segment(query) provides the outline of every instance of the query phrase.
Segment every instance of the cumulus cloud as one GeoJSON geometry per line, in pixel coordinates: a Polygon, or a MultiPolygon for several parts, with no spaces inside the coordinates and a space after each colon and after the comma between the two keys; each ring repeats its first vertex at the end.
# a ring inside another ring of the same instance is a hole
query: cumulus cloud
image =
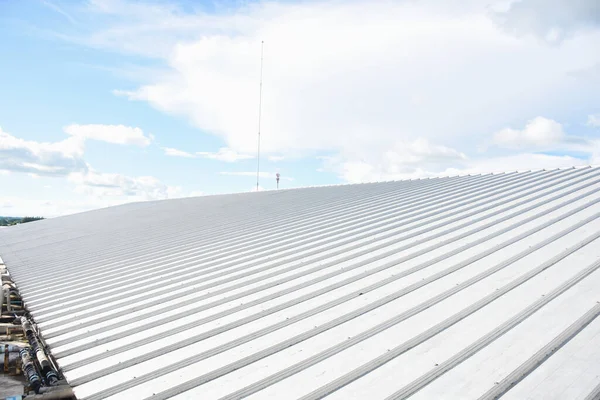
{"type": "MultiPolygon", "coordinates": [[[[27,173],[31,178],[38,178],[42,176],[59,177],[67,177],[70,182],[74,184],[76,192],[87,196],[87,200],[76,206],[62,202],[50,211],[55,215],[78,211],[87,204],[92,208],[121,203],[128,201],[151,200],[179,197],[187,195],[180,187],[166,185],[154,177],[148,176],[132,177],[121,174],[100,173],[89,166],[83,159],[86,140],[102,140],[110,143],[139,145],[143,146],[149,138],[144,136],[140,129],[121,126],[99,125],[72,125],[64,129],[71,136],[61,141],[50,143],[20,139],[0,129],[0,174],[4,175],[13,172],[27,173]],[[93,199],[110,199],[99,203],[93,199]]],[[[46,205],[33,202],[24,203],[41,207],[46,205]]]]}
{"type": "MultiPolygon", "coordinates": [[[[388,171],[374,168],[368,163],[360,164],[344,165],[345,168],[340,175],[347,178],[351,182],[383,181],[409,179],[414,179],[488,173],[498,173],[514,171],[525,171],[542,169],[563,168],[588,165],[593,160],[569,156],[559,156],[535,153],[521,153],[513,155],[475,158],[466,160],[458,166],[452,167],[441,166],[436,169],[419,168],[409,169],[392,173],[388,171]]],[[[326,166],[323,170],[331,170],[326,166]]],[[[334,173],[341,171],[334,169],[334,173]]]]}
{"type": "Polygon", "coordinates": [[[89,168],[86,172],[74,173],[69,176],[69,180],[76,185],[76,191],[79,193],[93,196],[101,198],[108,197],[125,197],[131,200],[155,200],[179,197],[182,189],[179,187],[170,186],[166,185],[159,180],[151,176],[130,177],[122,174],[106,173],[101,173],[89,168]]]}
{"type": "MultiPolygon", "coordinates": [[[[257,2],[219,9],[217,13],[186,12],[175,4],[91,0],[89,10],[104,22],[103,28],[78,41],[94,47],[159,59],[166,67],[135,81],[144,83],[134,88],[116,88],[115,93],[134,101],[144,101],[160,111],[188,119],[196,128],[224,139],[226,151],[195,153],[171,148],[164,149],[167,156],[200,157],[229,161],[250,158],[255,151],[261,40],[265,41],[263,99],[262,150],[268,160],[328,154],[322,165],[350,182],[441,174],[449,170],[468,169],[498,157],[467,158],[482,142],[489,143],[492,132],[497,132],[492,147],[526,152],[520,155],[534,166],[542,160],[551,166],[562,165],[563,158],[536,158],[529,152],[565,144],[589,154],[590,142],[565,134],[563,126],[549,118],[533,119],[530,126],[503,129],[511,121],[524,121],[536,115],[554,116],[556,111],[576,107],[585,111],[598,93],[590,83],[600,64],[597,1],[485,0],[397,2],[360,0],[349,2],[316,1],[295,3],[257,2]]],[[[577,158],[569,160],[580,163],[586,160],[577,158]]]]}
{"type": "Polygon", "coordinates": [[[495,144],[499,146],[518,149],[535,147],[540,148],[546,148],[557,144],[564,140],[566,135],[561,124],[553,120],[542,117],[537,117],[528,122],[524,129],[521,130],[508,128],[501,130],[494,134],[493,140],[495,144]]]}
{"type": "Polygon", "coordinates": [[[125,1],[114,1],[93,11],[110,19],[109,28],[93,34],[93,46],[163,59],[167,66],[137,88],[116,92],[132,100],[143,101],[164,112],[189,119],[199,129],[224,139],[228,153],[170,153],[179,156],[193,155],[233,161],[241,158],[226,155],[235,152],[245,158],[255,153],[261,41],[265,41],[261,149],[267,157],[296,157],[329,153],[338,161],[327,167],[354,181],[360,177],[394,176],[456,167],[465,160],[459,156],[443,157],[415,153],[414,143],[427,143],[428,148],[446,148],[458,153],[469,153],[509,121],[523,120],[548,109],[556,110],[595,97],[594,90],[573,80],[569,73],[600,63],[600,54],[594,50],[600,38],[600,32],[579,27],[591,26],[584,2],[554,2],[548,5],[533,1],[510,2],[502,9],[489,10],[497,1],[438,2],[434,1],[410,2],[360,1],[346,2],[319,1],[291,4],[260,2],[211,14],[204,13],[186,14],[174,5],[154,4],[150,7],[125,1]],[[554,17],[563,33],[557,40],[571,34],[573,39],[562,43],[560,52],[533,38],[515,38],[514,26],[527,25],[530,10],[537,7],[544,18],[544,30],[551,30],[554,17]],[[414,165],[413,156],[426,164],[414,165]],[[560,17],[558,8],[570,17],[560,17]]]}
{"type": "Polygon", "coordinates": [[[390,145],[388,149],[382,153],[376,152],[369,154],[365,152],[350,153],[323,157],[319,157],[323,162],[323,170],[335,173],[343,179],[351,183],[400,179],[410,179],[414,177],[434,176],[448,168],[464,168],[467,158],[465,154],[449,147],[435,145],[424,139],[417,139],[412,141],[397,141],[390,145]]]}
{"type": "MultiPolygon", "coordinates": [[[[20,199],[5,197],[4,207],[10,202],[19,205],[12,211],[23,215],[35,212],[48,216],[60,215],[134,201],[153,200],[200,195],[199,191],[188,192],[177,186],[170,186],[151,176],[141,176],[133,177],[122,174],[102,173],[94,169],[84,161],[85,144],[87,140],[98,140],[110,143],[126,145],[147,146],[153,138],[143,134],[141,129],[118,125],[69,125],[64,131],[71,136],[59,142],[39,142],[18,138],[0,129],[0,175],[7,175],[13,172],[25,173],[35,179],[42,177],[66,177],[75,187],[75,192],[83,196],[83,200],[73,201],[59,201],[55,203],[40,202],[29,199],[20,199]]],[[[43,185],[43,189],[52,189],[51,185],[43,185]]]]}
{"type": "Polygon", "coordinates": [[[543,151],[568,152],[576,152],[585,155],[587,154],[590,160],[594,160],[600,149],[600,140],[592,138],[582,137],[571,135],[566,133],[562,124],[556,121],[542,117],[536,117],[528,122],[523,129],[506,128],[495,133],[493,137],[493,142],[496,146],[509,149],[543,151]]]}
{"type": "Polygon", "coordinates": [[[600,27],[600,8],[597,0],[511,0],[505,10],[495,12],[495,16],[504,28],[517,35],[532,34],[552,44],[559,43],[579,32],[600,27]]]}
{"type": "Polygon", "coordinates": [[[86,170],[86,165],[83,160],[84,146],[84,142],[81,138],[73,137],[57,142],[50,143],[44,142],[30,141],[18,138],[4,131],[0,128],[0,170],[27,173],[48,176],[65,176],[73,172],[86,170]]]}
{"type": "Polygon", "coordinates": [[[143,147],[148,146],[152,141],[151,137],[145,136],[143,130],[137,127],[132,127],[121,125],[114,125],[92,124],[84,125],[72,124],[64,127],[65,133],[78,138],[102,141],[109,143],[125,145],[133,145],[143,147]]]}
{"type": "Polygon", "coordinates": [[[87,167],[83,158],[85,150],[85,141],[94,140],[124,145],[148,146],[152,138],[144,135],[143,131],[139,128],[120,125],[82,125],[72,124],[63,129],[70,137],[58,142],[40,142],[22,139],[5,132],[0,126],[0,170],[26,173],[43,176],[65,176],[74,172],[85,172],[87,167]]]}
{"type": "Polygon", "coordinates": [[[493,143],[498,147],[521,151],[516,154],[499,154],[486,152],[475,157],[468,157],[463,153],[451,148],[432,144],[425,140],[420,139],[412,142],[398,142],[382,155],[375,158],[359,158],[346,154],[322,157],[323,166],[320,171],[333,172],[346,181],[353,183],[372,181],[411,179],[454,175],[550,168],[560,168],[600,163],[600,139],[587,138],[570,135],[565,132],[563,125],[556,121],[542,117],[536,117],[528,122],[523,129],[506,128],[493,134],[493,143]],[[557,153],[568,152],[576,155],[562,155],[538,153],[533,151],[545,151],[557,153]]]}
{"type": "Polygon", "coordinates": [[[458,171],[451,169],[444,172],[450,175],[455,174],[473,174],[497,172],[520,171],[559,168],[567,168],[575,166],[581,166],[589,164],[589,159],[567,156],[560,156],[536,153],[519,153],[521,154],[493,157],[486,157],[479,159],[475,159],[470,162],[462,169],[458,171]]]}
{"type": "MultiPolygon", "coordinates": [[[[255,146],[255,137],[249,133],[249,127],[255,127],[258,88],[260,41],[265,38],[263,148],[266,152],[339,148],[357,136],[423,136],[433,139],[443,128],[444,134],[455,136],[471,127],[482,127],[482,119],[495,119],[494,115],[480,115],[482,111],[498,105],[497,115],[511,103],[527,103],[527,91],[536,96],[546,88],[557,87],[569,66],[580,64],[585,67],[590,57],[584,49],[591,49],[593,36],[582,38],[580,43],[565,49],[566,57],[534,43],[508,39],[481,10],[450,11],[427,2],[422,5],[412,2],[358,2],[343,3],[313,2],[298,5],[262,4],[248,7],[238,13],[196,17],[223,31],[218,34],[210,30],[193,32],[202,39],[175,42],[166,59],[171,72],[157,75],[153,81],[130,92],[130,98],[147,101],[160,110],[187,117],[199,128],[223,137],[234,150],[251,154],[255,146]],[[246,23],[235,25],[243,16],[246,23]]],[[[190,26],[190,16],[181,16],[183,26],[190,26]]],[[[166,11],[167,18],[177,18],[176,14],[166,11]]]]}

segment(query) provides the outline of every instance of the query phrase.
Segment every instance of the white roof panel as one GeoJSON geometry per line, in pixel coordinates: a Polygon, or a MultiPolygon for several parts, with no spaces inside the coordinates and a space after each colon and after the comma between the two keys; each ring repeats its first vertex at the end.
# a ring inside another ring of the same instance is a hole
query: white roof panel
{"type": "Polygon", "coordinates": [[[600,393],[598,354],[600,335],[600,168],[578,168],[351,185],[214,196],[130,204],[16,226],[0,231],[0,252],[54,357],[79,399],[283,399],[388,399],[567,398],[590,399],[600,393]]]}

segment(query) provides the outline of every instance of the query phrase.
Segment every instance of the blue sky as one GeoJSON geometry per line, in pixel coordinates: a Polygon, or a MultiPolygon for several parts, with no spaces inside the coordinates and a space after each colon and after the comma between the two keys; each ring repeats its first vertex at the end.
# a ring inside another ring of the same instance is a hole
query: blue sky
{"type": "Polygon", "coordinates": [[[551,168],[600,163],[600,52],[600,15],[595,1],[545,3],[539,0],[505,1],[309,1],[299,2],[71,0],[0,1],[0,215],[58,215],[127,202],[251,190],[255,185],[260,42],[265,41],[261,175],[261,189],[275,189],[274,173],[282,173],[282,188],[523,169],[551,168]]]}

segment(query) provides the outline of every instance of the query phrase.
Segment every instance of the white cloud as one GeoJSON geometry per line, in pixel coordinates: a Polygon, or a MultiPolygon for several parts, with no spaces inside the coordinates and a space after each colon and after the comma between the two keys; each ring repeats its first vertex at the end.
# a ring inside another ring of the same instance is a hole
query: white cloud
{"type": "MultiPolygon", "coordinates": [[[[133,177],[122,174],[101,173],[90,167],[83,159],[86,139],[102,140],[114,143],[143,145],[148,138],[135,128],[121,127],[112,127],[105,125],[85,126],[71,126],[68,130],[71,136],[64,140],[50,143],[26,140],[15,137],[0,129],[0,175],[7,175],[11,172],[25,173],[36,180],[45,176],[56,177],[67,177],[69,182],[75,185],[75,192],[80,198],[76,201],[59,201],[51,203],[13,197],[1,197],[0,201],[5,200],[3,207],[10,203],[15,205],[10,211],[15,215],[31,214],[49,216],[60,215],[129,202],[184,197],[191,195],[180,187],[167,185],[152,176],[133,177]],[[96,127],[110,127],[103,131],[96,127]]],[[[40,189],[52,189],[51,185],[40,183],[40,189]]],[[[197,190],[193,195],[199,195],[197,190]]],[[[36,193],[33,186],[32,193],[36,193]]],[[[38,192],[40,196],[44,193],[38,192]]]]}
{"type": "Polygon", "coordinates": [[[72,124],[64,128],[64,132],[71,136],[58,142],[40,142],[22,139],[14,136],[0,129],[0,170],[28,173],[43,176],[65,176],[74,172],[85,172],[86,166],[83,159],[86,140],[98,140],[116,144],[125,144],[141,146],[146,146],[150,144],[151,138],[144,135],[140,128],[129,127],[121,125],[82,125],[72,124]]]}
{"type": "MultiPolygon", "coordinates": [[[[565,96],[545,96],[568,88],[567,71],[585,67],[600,57],[591,50],[599,37],[592,32],[564,45],[559,52],[532,40],[517,40],[502,32],[488,16],[485,8],[469,4],[453,9],[438,2],[356,2],[343,3],[313,2],[292,5],[265,3],[218,15],[179,16],[173,9],[164,12],[168,21],[180,21],[179,30],[203,38],[184,41],[175,33],[168,37],[171,49],[165,57],[171,68],[170,73],[157,75],[154,80],[129,93],[130,98],[147,101],[160,110],[189,118],[197,127],[223,137],[233,150],[248,154],[254,153],[256,137],[251,132],[256,123],[256,114],[260,40],[265,39],[262,146],[266,153],[314,150],[334,151],[368,145],[383,150],[379,139],[401,138],[407,140],[423,137],[438,143],[442,138],[460,138],[464,132],[485,132],[509,118],[525,117],[541,105],[566,101],[565,96]]],[[[161,28],[144,30],[144,34],[159,35],[161,28]]],[[[144,41],[139,34],[130,41],[144,41]]]]}
{"type": "Polygon", "coordinates": [[[500,147],[511,149],[539,151],[552,151],[558,153],[562,152],[577,153],[583,156],[587,155],[589,163],[596,164],[597,156],[600,152],[600,139],[594,139],[567,134],[564,129],[563,125],[556,121],[541,117],[537,117],[527,123],[524,129],[520,130],[508,128],[502,130],[493,135],[493,140],[494,144],[500,147]]]}
{"type": "Polygon", "coordinates": [[[180,197],[181,188],[166,185],[154,177],[148,176],[132,177],[121,174],[107,173],[101,173],[96,171],[89,167],[87,172],[69,174],[69,181],[75,184],[77,193],[84,194],[101,198],[108,197],[123,197],[130,201],[156,200],[176,197],[180,197]]]}
{"type": "MultiPolygon", "coordinates": [[[[261,150],[269,161],[312,154],[332,154],[336,161],[327,167],[350,181],[389,176],[410,176],[421,172],[433,173],[466,165],[463,153],[469,153],[510,121],[524,120],[534,115],[547,115],[575,104],[585,108],[596,95],[592,87],[568,74],[600,64],[600,53],[595,51],[600,33],[591,29],[584,4],[563,3],[546,6],[538,1],[523,0],[521,5],[503,0],[504,8],[488,8],[497,1],[421,2],[354,1],[350,2],[315,1],[297,4],[256,3],[211,14],[187,14],[173,5],[146,5],[124,1],[96,2],[93,11],[111,20],[107,28],[88,38],[93,46],[163,59],[168,66],[134,90],[115,92],[132,100],[145,101],[161,111],[189,119],[197,128],[225,139],[227,151],[196,153],[200,156],[228,161],[250,158],[255,151],[261,40],[265,41],[261,150]],[[540,8],[544,26],[525,32],[515,28],[527,26],[532,9],[540,8]],[[562,42],[561,47],[551,47],[524,32],[562,42]],[[559,36],[546,35],[558,26],[562,30],[559,36]],[[432,151],[419,153],[418,142],[432,151]]],[[[498,137],[520,149],[556,139],[559,130],[537,137],[535,129],[499,133],[498,137]]]]}
{"type": "Polygon", "coordinates": [[[560,123],[542,118],[535,118],[529,122],[523,130],[502,130],[493,137],[504,145],[526,151],[541,150],[560,152],[573,152],[579,156],[555,155],[527,152],[505,155],[499,155],[488,152],[477,157],[468,157],[464,154],[450,148],[432,145],[426,141],[418,140],[413,142],[398,143],[378,159],[359,159],[341,155],[322,157],[318,157],[324,162],[320,172],[326,171],[335,173],[344,180],[351,183],[421,178],[519,170],[527,170],[547,168],[562,168],[600,163],[600,140],[583,138],[567,135],[560,123]]]}
{"type": "Polygon", "coordinates": [[[587,125],[589,126],[596,127],[600,127],[600,114],[596,114],[598,115],[590,115],[588,116],[587,125]]]}
{"type": "Polygon", "coordinates": [[[547,148],[556,145],[565,139],[566,135],[561,124],[553,120],[542,117],[536,117],[528,122],[523,130],[519,130],[508,128],[499,131],[494,134],[493,140],[496,145],[503,147],[518,149],[525,148],[547,148]]]}
{"type": "Polygon", "coordinates": [[[72,172],[85,170],[86,166],[82,158],[84,151],[84,141],[79,138],[75,137],[68,138],[59,142],[44,142],[30,141],[18,138],[4,131],[0,127],[0,170],[19,172],[41,175],[52,176],[64,176],[72,172]]]}
{"type": "Polygon", "coordinates": [[[121,125],[114,125],[92,124],[84,125],[72,124],[63,128],[67,134],[75,137],[100,141],[116,144],[129,145],[134,145],[142,147],[148,146],[152,141],[150,137],[145,136],[141,128],[121,125]]]}
{"type": "Polygon", "coordinates": [[[343,154],[325,157],[319,157],[323,162],[325,171],[333,172],[346,181],[352,183],[398,179],[409,179],[414,177],[433,176],[449,167],[464,168],[468,157],[460,152],[444,146],[434,145],[423,138],[411,141],[396,141],[383,153],[376,152],[369,154],[365,152],[343,154]]]}
{"type": "Polygon", "coordinates": [[[442,164],[437,169],[415,168],[392,172],[379,168],[375,168],[368,164],[357,164],[343,165],[343,169],[331,169],[331,165],[326,165],[324,170],[339,173],[341,177],[348,181],[356,183],[363,182],[382,181],[425,178],[487,173],[497,172],[522,171],[542,169],[563,168],[593,164],[593,159],[585,159],[569,156],[560,156],[532,153],[521,153],[515,155],[491,157],[485,157],[465,160],[465,162],[455,167],[448,167],[442,164]]]}
{"type": "MultiPolygon", "coordinates": [[[[467,158],[481,143],[489,143],[490,133],[495,132],[493,151],[503,147],[513,150],[568,149],[594,155],[595,143],[565,133],[565,127],[550,118],[570,110],[588,110],[598,94],[589,82],[600,69],[598,14],[590,11],[598,1],[482,0],[398,2],[357,0],[350,2],[315,1],[298,3],[259,2],[221,9],[216,13],[186,13],[175,4],[92,0],[90,10],[105,22],[102,29],[79,41],[95,47],[160,59],[167,67],[136,81],[144,83],[132,90],[115,90],[115,94],[148,103],[160,111],[189,119],[198,129],[223,138],[227,147],[216,152],[195,153],[165,148],[166,155],[234,161],[251,158],[255,151],[261,40],[265,40],[265,57],[261,148],[268,160],[319,154],[331,154],[322,167],[352,182],[407,177],[436,176],[447,171],[468,170],[505,161],[492,153],[480,158],[467,158]],[[522,129],[501,129],[523,121],[541,114],[522,129]]],[[[588,161],[583,158],[555,158],[527,153],[510,156],[524,165],[576,163],[588,161]]]]}
{"type": "Polygon", "coordinates": [[[251,155],[245,154],[241,154],[229,148],[221,148],[216,152],[197,152],[196,154],[201,157],[211,159],[228,162],[234,162],[242,160],[255,158],[251,155]]]}
{"type": "Polygon", "coordinates": [[[597,0],[516,0],[511,0],[506,9],[495,13],[497,19],[506,30],[519,35],[532,34],[549,43],[559,43],[579,32],[600,27],[600,14],[597,0]]]}
{"type": "Polygon", "coordinates": [[[282,156],[268,156],[268,160],[272,162],[279,162],[284,160],[286,158],[282,156]]]}
{"type": "Polygon", "coordinates": [[[460,173],[461,174],[472,174],[496,172],[519,171],[559,168],[567,168],[575,166],[580,166],[589,165],[589,160],[570,156],[560,156],[532,153],[522,153],[514,155],[495,157],[487,157],[473,160],[462,169],[458,171],[450,170],[444,172],[452,174],[460,173]]]}
{"type": "Polygon", "coordinates": [[[187,152],[173,148],[163,148],[165,155],[169,156],[180,157],[188,158],[192,158],[195,156],[194,155],[188,152],[187,152]]]}

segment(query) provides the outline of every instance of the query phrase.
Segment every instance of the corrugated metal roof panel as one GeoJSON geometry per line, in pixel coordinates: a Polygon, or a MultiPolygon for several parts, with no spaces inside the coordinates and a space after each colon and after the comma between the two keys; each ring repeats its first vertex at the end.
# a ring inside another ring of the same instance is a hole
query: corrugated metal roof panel
{"type": "Polygon", "coordinates": [[[240,398],[365,399],[496,398],[584,398],[593,394],[600,380],[597,350],[600,346],[600,291],[600,167],[325,187],[182,199],[125,205],[23,225],[0,231],[0,251],[48,345],[79,399],[236,399],[240,398]]]}

